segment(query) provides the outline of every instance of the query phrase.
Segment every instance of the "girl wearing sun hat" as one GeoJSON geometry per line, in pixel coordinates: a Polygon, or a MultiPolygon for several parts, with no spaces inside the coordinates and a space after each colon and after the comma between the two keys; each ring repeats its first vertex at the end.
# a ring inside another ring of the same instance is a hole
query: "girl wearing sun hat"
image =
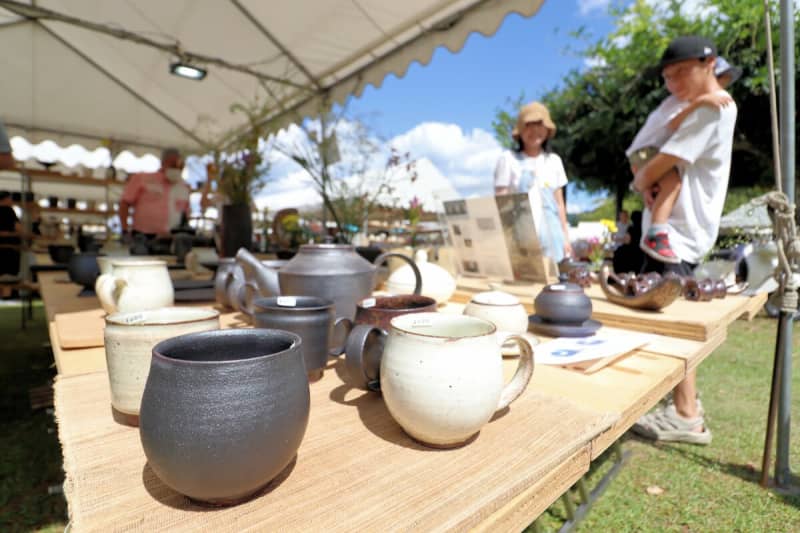
{"type": "Polygon", "coordinates": [[[572,253],[568,237],[568,226],[563,191],[567,183],[567,178],[561,158],[549,150],[548,143],[557,130],[551,118],[548,110],[541,102],[532,102],[522,107],[519,112],[517,123],[511,133],[516,145],[512,150],[504,152],[497,163],[494,176],[495,194],[499,195],[520,192],[528,192],[531,203],[531,207],[538,236],[545,256],[550,257],[557,263],[572,253]]]}

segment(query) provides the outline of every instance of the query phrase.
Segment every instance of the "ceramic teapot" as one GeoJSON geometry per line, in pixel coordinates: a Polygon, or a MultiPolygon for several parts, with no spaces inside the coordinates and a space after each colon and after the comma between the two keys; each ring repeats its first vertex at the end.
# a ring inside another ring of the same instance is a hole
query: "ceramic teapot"
{"type": "Polygon", "coordinates": [[[314,296],[334,301],[336,316],[353,319],[356,311],[356,303],[371,295],[375,285],[375,277],[377,266],[382,264],[388,257],[398,257],[408,262],[415,274],[414,294],[419,294],[421,289],[421,276],[414,262],[404,255],[395,253],[384,253],[377,257],[374,263],[370,263],[357,254],[353,245],[325,244],[310,244],[301,246],[297,254],[284,266],[276,271],[267,267],[243,247],[237,252],[236,261],[242,268],[248,281],[248,287],[239,293],[239,307],[246,310],[255,293],[262,296],[314,296]]]}

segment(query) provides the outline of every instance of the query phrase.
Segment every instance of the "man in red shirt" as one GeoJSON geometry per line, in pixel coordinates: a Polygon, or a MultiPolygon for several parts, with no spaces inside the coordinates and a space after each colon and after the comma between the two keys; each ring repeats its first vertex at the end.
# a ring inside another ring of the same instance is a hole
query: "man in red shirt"
{"type": "Polygon", "coordinates": [[[183,161],[178,150],[173,148],[163,150],[160,170],[153,173],[140,173],[131,175],[125,187],[120,201],[119,214],[123,236],[129,232],[128,214],[132,206],[133,210],[132,234],[143,234],[149,238],[169,234],[170,229],[180,224],[182,214],[189,215],[189,188],[182,178],[183,161]]]}

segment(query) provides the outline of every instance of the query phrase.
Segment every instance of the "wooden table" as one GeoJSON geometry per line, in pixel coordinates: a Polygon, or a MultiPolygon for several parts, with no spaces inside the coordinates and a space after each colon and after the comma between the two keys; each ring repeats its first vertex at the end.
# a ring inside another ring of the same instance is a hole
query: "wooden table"
{"type": "MultiPolygon", "coordinates": [[[[74,531],[207,529],[216,530],[425,530],[480,529],[494,531],[519,530],[528,525],[586,472],[591,462],[724,340],[728,322],[709,339],[700,341],[659,336],[642,348],[590,376],[576,370],[539,365],[527,390],[507,411],[485,426],[476,440],[457,450],[436,451],[420,446],[405,435],[386,410],[378,394],[355,390],[345,384],[343,361],[332,361],[321,380],[311,384],[311,417],[295,463],[259,497],[235,507],[216,509],[196,506],[161,483],[147,467],[136,429],[116,424],[111,417],[108,382],[102,348],[82,350],[61,350],[59,368],[70,371],[59,376],[55,386],[55,403],[66,476],[65,489],[74,531]]],[[[85,309],[91,302],[74,297],[77,287],[61,284],[51,277],[41,285],[49,320],[58,312],[85,309]]],[[[750,302],[731,300],[730,320],[746,311],[750,302]]],[[[222,316],[223,327],[244,326],[238,315],[230,313],[222,316]]],[[[515,359],[504,361],[507,378],[514,371],[515,359]]],[[[451,304],[442,312],[460,312],[460,304],[451,304]]]]}

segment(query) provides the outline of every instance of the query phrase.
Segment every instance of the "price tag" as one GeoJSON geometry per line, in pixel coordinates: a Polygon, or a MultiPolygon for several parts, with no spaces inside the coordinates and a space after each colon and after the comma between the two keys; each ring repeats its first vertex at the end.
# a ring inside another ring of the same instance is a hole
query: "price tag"
{"type": "Polygon", "coordinates": [[[295,297],[290,296],[277,297],[277,302],[278,306],[289,307],[296,307],[297,303],[295,297]]]}
{"type": "Polygon", "coordinates": [[[368,298],[361,301],[361,307],[366,308],[370,308],[375,306],[376,304],[376,299],[374,298],[368,298]]]}
{"type": "Polygon", "coordinates": [[[562,291],[566,290],[566,286],[562,284],[554,284],[556,285],[551,285],[550,288],[551,291],[562,291]]]}
{"type": "Polygon", "coordinates": [[[124,318],[124,324],[138,324],[144,322],[146,318],[144,313],[133,313],[124,318]]]}
{"type": "Polygon", "coordinates": [[[431,327],[432,324],[430,318],[423,317],[419,318],[414,318],[411,323],[411,328],[418,328],[431,327]]]}

